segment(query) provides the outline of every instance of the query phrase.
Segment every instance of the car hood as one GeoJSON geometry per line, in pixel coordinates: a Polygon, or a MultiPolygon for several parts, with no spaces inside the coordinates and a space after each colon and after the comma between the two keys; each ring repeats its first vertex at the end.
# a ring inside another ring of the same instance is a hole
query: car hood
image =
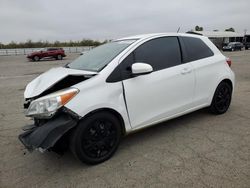
{"type": "Polygon", "coordinates": [[[26,87],[24,94],[24,98],[33,98],[38,96],[55,85],[57,83],[62,80],[68,76],[84,76],[89,77],[97,74],[97,72],[86,71],[82,70],[71,69],[62,67],[57,67],[59,68],[53,68],[46,72],[40,75],[29,83],[26,87]]]}

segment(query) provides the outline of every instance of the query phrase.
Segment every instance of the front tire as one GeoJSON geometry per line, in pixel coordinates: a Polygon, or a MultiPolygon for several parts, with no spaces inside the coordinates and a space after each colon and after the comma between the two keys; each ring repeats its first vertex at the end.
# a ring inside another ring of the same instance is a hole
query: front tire
{"type": "Polygon", "coordinates": [[[74,131],[71,136],[70,143],[70,148],[72,152],[75,156],[77,158],[84,163],[91,164],[97,164],[105,161],[112,157],[119,145],[121,138],[121,124],[118,118],[112,114],[108,112],[98,112],[94,114],[79,122],[78,126],[74,131]]]}
{"type": "Polygon", "coordinates": [[[39,61],[40,59],[40,57],[38,56],[34,56],[33,59],[33,61],[39,61]]]}
{"type": "Polygon", "coordinates": [[[225,82],[221,82],[216,89],[215,93],[214,94],[212,102],[210,107],[210,111],[214,114],[221,114],[225,113],[228,109],[230,105],[231,101],[232,94],[232,90],[231,86],[227,83],[225,82]]]}

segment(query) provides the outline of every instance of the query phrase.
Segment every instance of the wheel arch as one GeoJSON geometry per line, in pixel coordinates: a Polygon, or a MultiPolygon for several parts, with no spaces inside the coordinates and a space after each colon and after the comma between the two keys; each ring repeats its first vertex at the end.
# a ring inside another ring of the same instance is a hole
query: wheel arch
{"type": "Polygon", "coordinates": [[[73,132],[79,124],[79,122],[96,113],[101,112],[108,112],[112,114],[117,117],[120,123],[122,132],[122,136],[124,136],[126,135],[126,131],[125,122],[121,114],[115,110],[114,109],[105,107],[106,108],[101,108],[93,110],[89,112],[85,115],[81,117],[78,121],[78,122],[75,126],[71,128],[66,132],[60,136],[60,137],[54,145],[53,144],[52,150],[60,154],[61,153],[68,147],[69,141],[71,136],[73,132]]]}
{"type": "Polygon", "coordinates": [[[229,84],[233,92],[233,84],[231,80],[227,78],[225,79],[223,79],[218,85],[222,82],[225,82],[229,84]]]}
{"type": "Polygon", "coordinates": [[[234,85],[232,80],[228,78],[224,78],[220,79],[220,80],[217,84],[212,93],[212,94],[209,99],[209,104],[211,104],[216,90],[220,83],[225,82],[229,84],[232,90],[233,93],[234,89],[234,85]]]}
{"type": "Polygon", "coordinates": [[[121,114],[115,110],[111,108],[105,108],[107,107],[103,108],[96,109],[88,113],[79,120],[82,120],[96,113],[101,112],[108,112],[112,114],[117,117],[121,125],[122,133],[123,137],[126,133],[125,123],[123,118],[121,114]]]}

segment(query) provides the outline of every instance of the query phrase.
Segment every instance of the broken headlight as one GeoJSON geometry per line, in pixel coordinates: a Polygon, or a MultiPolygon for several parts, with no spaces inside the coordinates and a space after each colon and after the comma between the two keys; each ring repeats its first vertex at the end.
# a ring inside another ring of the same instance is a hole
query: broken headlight
{"type": "Polygon", "coordinates": [[[26,113],[26,116],[30,117],[45,118],[49,118],[53,116],[56,112],[57,110],[63,106],[73,98],[79,91],[78,89],[74,88],[70,88],[62,90],[61,90],[32,101],[26,113]]]}

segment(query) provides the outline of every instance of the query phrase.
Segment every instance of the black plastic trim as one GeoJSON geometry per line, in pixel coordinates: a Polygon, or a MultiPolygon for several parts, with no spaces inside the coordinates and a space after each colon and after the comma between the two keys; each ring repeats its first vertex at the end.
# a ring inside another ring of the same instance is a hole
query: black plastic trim
{"type": "Polygon", "coordinates": [[[65,107],[65,110],[60,112],[60,113],[40,126],[34,125],[24,127],[25,131],[25,132],[19,135],[19,139],[28,150],[31,151],[38,148],[43,148],[41,149],[46,150],[54,146],[59,139],[67,132],[71,129],[76,126],[80,118],[69,113],[66,113],[67,109],[65,107]]]}
{"type": "Polygon", "coordinates": [[[183,40],[182,37],[178,36],[178,39],[180,47],[181,53],[182,63],[188,63],[188,58],[186,48],[183,40]]]}

